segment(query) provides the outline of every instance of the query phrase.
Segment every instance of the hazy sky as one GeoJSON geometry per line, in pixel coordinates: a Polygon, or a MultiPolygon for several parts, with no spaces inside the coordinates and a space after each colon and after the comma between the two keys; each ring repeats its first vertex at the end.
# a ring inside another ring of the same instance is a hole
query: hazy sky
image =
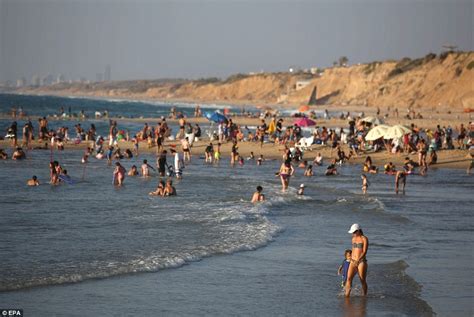
{"type": "Polygon", "coordinates": [[[63,73],[68,78],[84,77],[94,80],[96,72],[103,72],[107,64],[111,65],[113,79],[184,77],[192,78],[213,76],[224,77],[237,72],[286,70],[291,65],[303,67],[331,65],[334,60],[343,55],[348,56],[350,63],[423,56],[430,52],[439,53],[442,45],[448,43],[458,45],[461,50],[473,50],[473,0],[355,0],[273,1],[255,0],[239,1],[221,0],[209,1],[187,0],[169,1],[55,0],[0,0],[0,80],[14,80],[24,75],[29,81],[34,73],[40,75],[63,73]]]}

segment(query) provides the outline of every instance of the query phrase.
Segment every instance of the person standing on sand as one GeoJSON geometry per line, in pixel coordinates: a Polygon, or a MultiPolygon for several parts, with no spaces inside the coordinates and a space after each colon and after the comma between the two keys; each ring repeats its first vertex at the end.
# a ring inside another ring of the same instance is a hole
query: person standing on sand
{"type": "Polygon", "coordinates": [[[364,235],[362,229],[360,225],[355,223],[351,227],[348,233],[352,234],[352,253],[349,267],[347,275],[347,281],[345,287],[345,296],[349,298],[351,291],[352,281],[356,274],[358,274],[362,285],[363,296],[367,295],[368,288],[366,280],[368,266],[366,256],[368,250],[369,244],[368,238],[364,235]]]}

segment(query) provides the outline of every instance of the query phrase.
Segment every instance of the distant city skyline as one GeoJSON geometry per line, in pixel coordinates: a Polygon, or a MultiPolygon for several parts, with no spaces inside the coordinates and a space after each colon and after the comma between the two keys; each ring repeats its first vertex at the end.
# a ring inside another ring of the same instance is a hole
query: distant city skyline
{"type": "Polygon", "coordinates": [[[116,2],[101,0],[68,1],[48,0],[0,0],[0,81],[8,80],[15,82],[23,77],[30,81],[32,76],[63,75],[70,79],[85,78],[94,82],[102,72],[104,80],[172,78],[226,77],[232,74],[265,71],[286,71],[291,66],[305,68],[330,66],[342,56],[347,56],[350,64],[369,62],[379,60],[421,57],[430,52],[440,53],[445,45],[457,45],[459,50],[473,51],[473,0],[421,0],[417,1],[375,0],[350,1],[346,0],[284,1],[257,0],[253,1],[202,1],[194,0],[162,1],[124,1],[116,2]],[[109,64],[113,72],[105,70],[109,64]]]}

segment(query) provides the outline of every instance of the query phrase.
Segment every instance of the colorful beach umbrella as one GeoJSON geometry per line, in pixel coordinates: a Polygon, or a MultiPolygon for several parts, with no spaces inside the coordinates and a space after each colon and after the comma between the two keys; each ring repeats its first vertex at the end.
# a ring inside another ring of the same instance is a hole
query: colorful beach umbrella
{"type": "Polygon", "coordinates": [[[205,114],[206,118],[210,121],[212,121],[218,123],[227,122],[227,118],[222,114],[216,111],[217,112],[211,113],[209,113],[209,112],[205,114]]]}
{"type": "Polygon", "coordinates": [[[307,105],[301,105],[298,110],[300,112],[305,112],[310,110],[310,107],[307,105]]]}
{"type": "Polygon", "coordinates": [[[295,121],[294,124],[295,124],[301,127],[306,127],[316,125],[316,122],[306,117],[304,117],[295,121]]]}
{"type": "Polygon", "coordinates": [[[389,128],[384,135],[384,139],[395,139],[402,138],[403,136],[412,132],[410,129],[402,125],[396,125],[389,128]]]}
{"type": "Polygon", "coordinates": [[[365,137],[365,140],[369,141],[373,141],[381,138],[385,135],[390,126],[384,125],[378,125],[370,130],[365,137]]]}

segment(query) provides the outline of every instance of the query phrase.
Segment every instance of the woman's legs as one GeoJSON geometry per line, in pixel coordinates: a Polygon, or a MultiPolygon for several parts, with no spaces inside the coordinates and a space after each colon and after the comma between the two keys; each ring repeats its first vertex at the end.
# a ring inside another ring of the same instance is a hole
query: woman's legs
{"type": "Polygon", "coordinates": [[[345,296],[348,297],[350,296],[352,283],[354,277],[357,271],[357,267],[351,262],[349,266],[347,276],[347,280],[345,286],[345,296]]]}
{"type": "Polygon", "coordinates": [[[360,262],[358,266],[358,272],[360,279],[362,285],[363,295],[367,295],[368,286],[367,285],[366,279],[367,273],[367,269],[368,267],[367,262],[360,262]]]}

